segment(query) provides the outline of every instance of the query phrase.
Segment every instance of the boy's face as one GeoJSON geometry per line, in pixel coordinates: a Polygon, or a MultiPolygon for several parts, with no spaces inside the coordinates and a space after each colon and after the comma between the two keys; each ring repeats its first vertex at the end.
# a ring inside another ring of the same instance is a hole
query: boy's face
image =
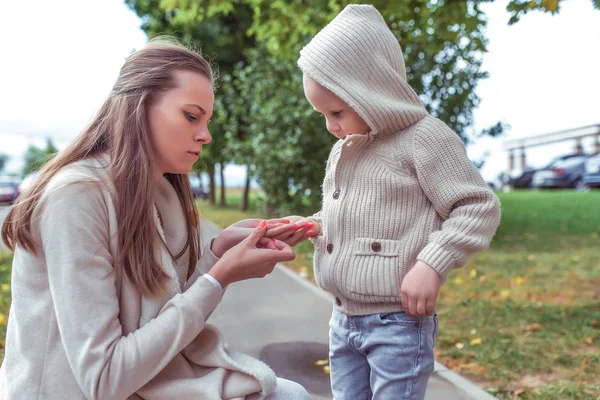
{"type": "Polygon", "coordinates": [[[367,124],[350,106],[332,92],[316,82],[304,73],[303,80],[304,93],[307,99],[314,109],[325,117],[328,131],[339,139],[343,139],[347,136],[353,134],[365,134],[371,131],[370,127],[367,124]]]}

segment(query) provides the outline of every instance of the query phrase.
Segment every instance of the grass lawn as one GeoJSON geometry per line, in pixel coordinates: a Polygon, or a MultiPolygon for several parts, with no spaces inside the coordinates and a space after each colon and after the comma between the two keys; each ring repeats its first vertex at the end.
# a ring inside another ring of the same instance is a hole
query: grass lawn
{"type": "MultiPolygon", "coordinates": [[[[499,193],[503,209],[502,222],[491,248],[473,257],[465,267],[451,274],[448,282],[442,289],[438,306],[440,321],[440,335],[436,346],[437,359],[494,394],[498,399],[571,399],[600,400],[600,255],[600,192],[579,193],[575,192],[516,191],[511,193],[499,193]]],[[[224,227],[240,219],[261,217],[258,207],[259,192],[253,190],[249,213],[239,212],[240,190],[229,190],[227,196],[230,205],[226,208],[212,207],[206,201],[199,202],[200,214],[224,227]]],[[[0,343],[4,344],[5,325],[10,299],[10,255],[0,255],[0,343]]],[[[298,257],[288,266],[312,280],[312,245],[307,242],[297,247],[298,257]]]]}

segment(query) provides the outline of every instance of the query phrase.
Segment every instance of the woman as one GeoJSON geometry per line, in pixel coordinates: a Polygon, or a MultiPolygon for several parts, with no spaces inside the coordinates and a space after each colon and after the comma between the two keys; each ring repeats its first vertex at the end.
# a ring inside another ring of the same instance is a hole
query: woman
{"type": "Polygon", "coordinates": [[[0,371],[0,399],[255,399],[310,398],[301,385],[278,379],[266,365],[248,356],[227,351],[218,329],[204,323],[223,297],[223,289],[233,282],[268,275],[276,263],[295,258],[288,244],[264,237],[266,230],[284,224],[284,220],[244,221],[227,229],[200,251],[199,219],[187,175],[211,137],[208,130],[214,100],[210,63],[197,53],[170,42],[154,41],[130,56],[123,66],[114,88],[91,123],[71,145],[46,165],[35,184],[25,192],[10,212],[2,228],[2,239],[15,252],[12,276],[12,302],[7,332],[5,359],[0,371]]]}

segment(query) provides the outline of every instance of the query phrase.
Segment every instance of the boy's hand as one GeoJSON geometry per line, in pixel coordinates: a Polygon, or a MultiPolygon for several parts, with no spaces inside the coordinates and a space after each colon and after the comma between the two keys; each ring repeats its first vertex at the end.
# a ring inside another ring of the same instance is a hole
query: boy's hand
{"type": "MultiPolygon", "coordinates": [[[[224,253],[244,240],[255,230],[262,220],[260,219],[246,219],[237,222],[224,229],[213,242],[211,250],[217,258],[220,258],[224,253]]],[[[266,221],[266,228],[267,230],[279,227],[288,227],[291,231],[290,221],[285,219],[271,219],[266,221]]],[[[258,242],[259,247],[263,247],[263,241],[258,242]]]]}
{"type": "Polygon", "coordinates": [[[405,312],[410,316],[424,316],[433,315],[440,286],[441,279],[438,273],[433,268],[423,261],[418,261],[415,265],[406,275],[403,280],[401,287],[401,301],[405,312]]]}
{"type": "Polygon", "coordinates": [[[281,241],[291,246],[294,246],[311,237],[318,235],[320,231],[320,227],[319,224],[312,220],[301,216],[290,216],[284,218],[290,221],[289,225],[275,227],[267,230],[266,237],[281,241]]]}

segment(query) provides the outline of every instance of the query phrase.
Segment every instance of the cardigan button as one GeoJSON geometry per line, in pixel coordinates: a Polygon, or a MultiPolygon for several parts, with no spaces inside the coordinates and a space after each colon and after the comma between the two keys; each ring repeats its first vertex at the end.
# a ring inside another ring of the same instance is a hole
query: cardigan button
{"type": "Polygon", "coordinates": [[[372,242],[371,249],[375,252],[379,252],[381,249],[381,244],[378,242],[374,242],[373,244],[372,242]]]}
{"type": "Polygon", "coordinates": [[[333,195],[333,199],[337,200],[339,198],[340,194],[340,190],[339,189],[335,191],[334,191],[333,195]]]}
{"type": "Polygon", "coordinates": [[[335,300],[337,305],[340,306],[342,305],[342,303],[340,299],[339,300],[339,296],[338,298],[337,296],[335,300]]]}
{"type": "Polygon", "coordinates": [[[333,249],[333,244],[329,243],[326,248],[327,248],[327,251],[330,255],[332,253],[333,249]]]}

